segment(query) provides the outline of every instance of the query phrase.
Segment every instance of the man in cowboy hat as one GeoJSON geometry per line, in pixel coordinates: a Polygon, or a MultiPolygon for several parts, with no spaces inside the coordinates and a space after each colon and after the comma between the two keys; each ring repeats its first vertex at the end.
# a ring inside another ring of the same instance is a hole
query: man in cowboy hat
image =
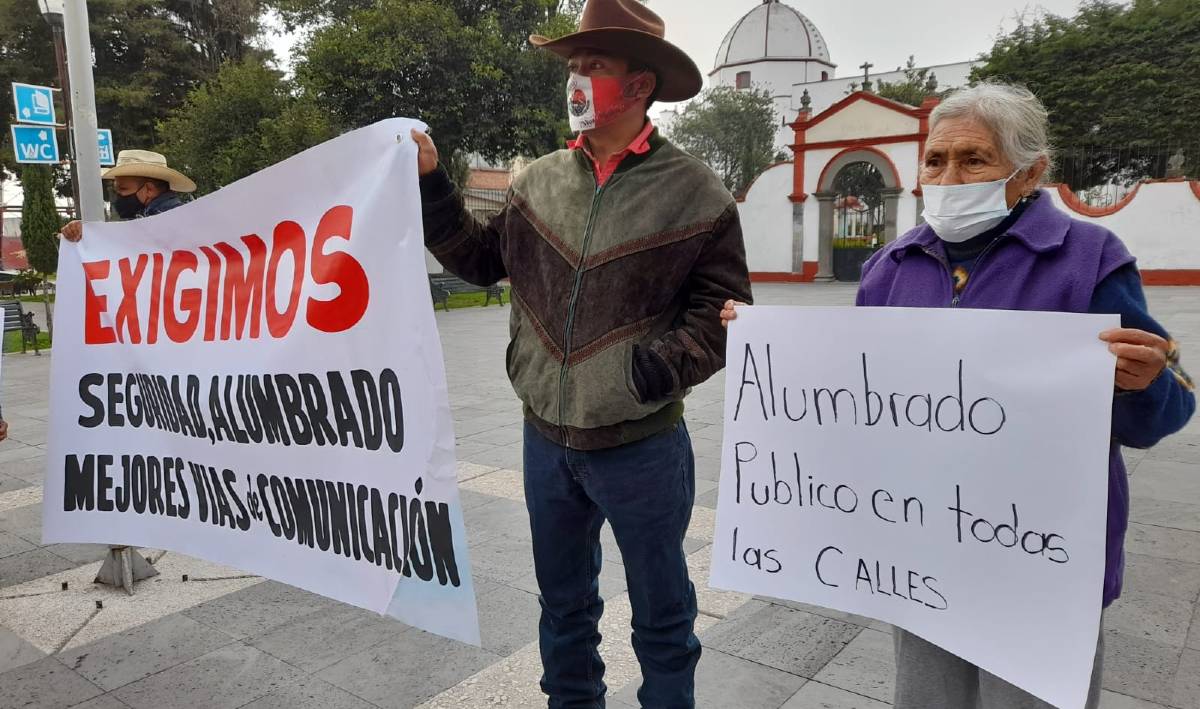
{"type": "MultiPolygon", "coordinates": [[[[118,217],[123,220],[153,216],[183,205],[177,194],[194,192],[196,184],[180,172],[169,167],[164,156],[155,152],[143,150],[124,150],[119,152],[116,165],[103,173],[101,179],[112,180],[113,194],[111,204],[118,217]]],[[[99,572],[95,582],[116,586],[124,585],[122,567],[127,563],[131,568],[130,580],[137,581],[157,575],[157,571],[136,549],[110,545],[110,552],[99,572]]],[[[60,232],[61,236],[69,241],[78,242],[83,236],[83,224],[77,219],[65,225],[60,232]]],[[[126,587],[128,592],[132,593],[132,587],[126,587]]]]}
{"type": "Polygon", "coordinates": [[[666,140],[645,117],[652,100],[681,101],[696,95],[702,87],[701,73],[683,51],[665,41],[663,20],[636,0],[590,0],[584,9],[579,32],[556,40],[535,36],[529,41],[566,59],[570,75],[566,95],[571,126],[580,133],[566,148],[542,158],[517,175],[504,210],[484,224],[474,219],[442,166],[431,138],[415,131],[427,246],[448,270],[480,286],[508,278],[512,286],[511,340],[506,371],[525,408],[524,483],[541,604],[540,647],[544,671],[541,684],[551,707],[604,707],[604,665],[599,654],[601,526],[608,521],[621,552],[633,617],[632,643],[644,678],[638,696],[643,707],[694,707],[694,674],[701,650],[693,629],[697,606],[683,546],[694,500],[694,456],[682,413],[685,394],[724,366],[725,337],[718,314],[725,299],[751,295],[736,201],[710,169],[666,140]]]}
{"type": "MultiPolygon", "coordinates": [[[[182,202],[177,195],[194,192],[196,184],[180,172],[169,167],[164,156],[155,152],[143,150],[124,150],[119,153],[116,165],[102,174],[102,178],[113,180],[112,208],[122,220],[152,216],[180,206],[182,202]]],[[[62,237],[74,242],[82,238],[82,223],[76,220],[68,223],[61,231],[62,237]]]]}

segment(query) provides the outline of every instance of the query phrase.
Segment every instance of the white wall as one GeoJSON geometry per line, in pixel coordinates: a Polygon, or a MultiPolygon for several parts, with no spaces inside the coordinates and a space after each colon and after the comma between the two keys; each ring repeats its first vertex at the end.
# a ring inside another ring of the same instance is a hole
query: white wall
{"type": "Polygon", "coordinates": [[[1138,261],[1141,270],[1177,269],[1186,270],[1200,269],[1200,201],[1187,182],[1162,182],[1141,184],[1138,192],[1126,206],[1112,215],[1101,217],[1082,216],[1065,205],[1055,187],[1047,190],[1056,205],[1074,218],[1103,225],[1118,235],[1138,261]]]}
{"type": "Polygon", "coordinates": [[[806,130],[805,137],[809,143],[915,134],[919,131],[920,123],[919,119],[899,112],[891,108],[864,99],[853,102],[834,113],[827,119],[806,130]]]}
{"type": "Polygon", "coordinates": [[[806,151],[805,156],[804,181],[804,193],[808,194],[808,198],[803,204],[803,231],[804,235],[803,258],[805,262],[817,262],[819,258],[819,202],[813,195],[818,189],[818,183],[821,172],[827,163],[840,152],[838,148],[806,151]]]}
{"type": "Polygon", "coordinates": [[[881,145],[876,147],[889,157],[895,165],[900,177],[902,190],[897,207],[897,236],[902,235],[916,225],[916,211],[917,199],[913,192],[919,184],[918,174],[920,162],[917,142],[881,145]]]}
{"type": "Polygon", "coordinates": [[[743,201],[738,206],[747,253],[748,264],[750,272],[791,272],[793,267],[792,204],[788,198],[791,193],[794,166],[790,163],[781,163],[763,172],[754,183],[743,201]]]}
{"type": "MultiPolygon", "coordinates": [[[[790,125],[797,117],[803,90],[808,89],[812,100],[811,109],[814,116],[846,97],[849,83],[861,81],[861,77],[848,77],[834,78],[835,69],[815,61],[776,61],[746,64],[721,68],[709,76],[709,86],[736,86],[736,75],[743,71],[750,71],[752,85],[770,92],[776,101],[777,119],[789,125],[781,125],[776,134],[776,148],[782,150],[792,143],[794,135],[790,125]],[[827,81],[821,81],[822,71],[828,72],[831,78],[827,81]]],[[[938,79],[940,88],[963,86],[967,84],[970,71],[978,62],[961,62],[931,67],[938,79]]],[[[873,81],[901,82],[905,80],[903,71],[873,75],[873,81]]]]}
{"type": "MultiPolygon", "coordinates": [[[[824,82],[819,81],[819,71],[807,82],[798,82],[793,85],[791,92],[793,96],[792,109],[799,110],[802,93],[807,89],[812,101],[811,108],[815,116],[838,101],[846,97],[850,83],[861,84],[862,75],[840,77],[824,82]]],[[[930,67],[938,79],[940,89],[957,88],[967,85],[970,71],[979,62],[961,62],[930,67]]],[[[876,84],[881,80],[890,83],[897,83],[905,81],[903,70],[871,75],[872,82],[876,84]]]]}
{"type": "Polygon", "coordinates": [[[766,61],[723,67],[710,76],[711,85],[732,87],[736,86],[736,74],[746,71],[751,72],[751,82],[753,86],[769,90],[772,95],[784,97],[790,100],[793,92],[792,88],[795,84],[821,80],[821,71],[828,71],[832,77],[834,71],[831,67],[816,61],[796,60],[798,61],[766,61]]]}

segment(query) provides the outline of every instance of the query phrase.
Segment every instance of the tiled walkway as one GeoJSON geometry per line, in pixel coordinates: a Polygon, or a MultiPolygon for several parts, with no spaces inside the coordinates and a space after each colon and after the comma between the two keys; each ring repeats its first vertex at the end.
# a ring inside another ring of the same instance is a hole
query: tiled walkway
{"type": "MultiPolygon", "coordinates": [[[[522,492],[520,408],[504,375],[507,307],[438,313],[459,440],[460,473],[483,629],[482,649],[458,644],[296,589],[172,553],[150,552],[162,573],[132,597],[91,583],[104,549],[89,545],[40,545],[40,502],[45,450],[49,356],[6,356],[1,394],[13,438],[0,446],[0,708],[172,709],[178,708],[368,709],[372,707],[544,707],[538,688],[537,599],[522,492]]],[[[713,530],[721,425],[720,376],[690,397],[688,418],[698,458],[697,505],[686,545],[702,608],[698,626],[705,650],[698,674],[698,701],[703,708],[876,709],[890,705],[893,663],[889,627],[836,612],[704,589],[713,530]]],[[[1126,594],[1107,614],[1106,709],[1200,709],[1200,423],[1148,453],[1130,453],[1133,498],[1126,594]]],[[[603,647],[612,706],[636,705],[637,665],[628,642],[630,612],[618,549],[607,534],[601,590],[606,600],[603,647]]],[[[1150,289],[1153,310],[1178,336],[1195,369],[1200,369],[1200,289],[1150,289]]],[[[760,303],[812,305],[850,304],[853,288],[831,285],[758,287],[760,303]]]]}

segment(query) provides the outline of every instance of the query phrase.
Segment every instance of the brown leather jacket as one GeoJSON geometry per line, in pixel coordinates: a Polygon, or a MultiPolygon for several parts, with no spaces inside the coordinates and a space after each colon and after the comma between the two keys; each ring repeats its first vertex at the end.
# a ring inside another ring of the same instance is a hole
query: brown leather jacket
{"type": "Polygon", "coordinates": [[[594,450],[630,443],[671,427],[682,417],[684,395],[723,367],[726,336],[718,314],[726,299],[751,302],[751,289],[736,202],[714,173],[702,163],[654,133],[649,153],[627,157],[606,184],[598,189],[590,161],[579,151],[558,151],[533,163],[516,177],[504,210],[482,224],[464,208],[462,197],[441,168],[421,181],[426,245],[449,271],[471,283],[488,286],[508,277],[512,287],[511,341],[507,356],[508,374],[530,420],[545,437],[573,449],[594,450]]]}

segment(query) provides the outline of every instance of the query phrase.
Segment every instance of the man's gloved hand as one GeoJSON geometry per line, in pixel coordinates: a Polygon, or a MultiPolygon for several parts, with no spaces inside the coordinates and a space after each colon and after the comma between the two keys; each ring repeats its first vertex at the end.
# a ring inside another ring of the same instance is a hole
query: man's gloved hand
{"type": "Polygon", "coordinates": [[[633,359],[632,374],[635,387],[643,404],[663,399],[674,389],[674,382],[667,363],[658,355],[651,350],[635,345],[632,353],[633,359]]]}

